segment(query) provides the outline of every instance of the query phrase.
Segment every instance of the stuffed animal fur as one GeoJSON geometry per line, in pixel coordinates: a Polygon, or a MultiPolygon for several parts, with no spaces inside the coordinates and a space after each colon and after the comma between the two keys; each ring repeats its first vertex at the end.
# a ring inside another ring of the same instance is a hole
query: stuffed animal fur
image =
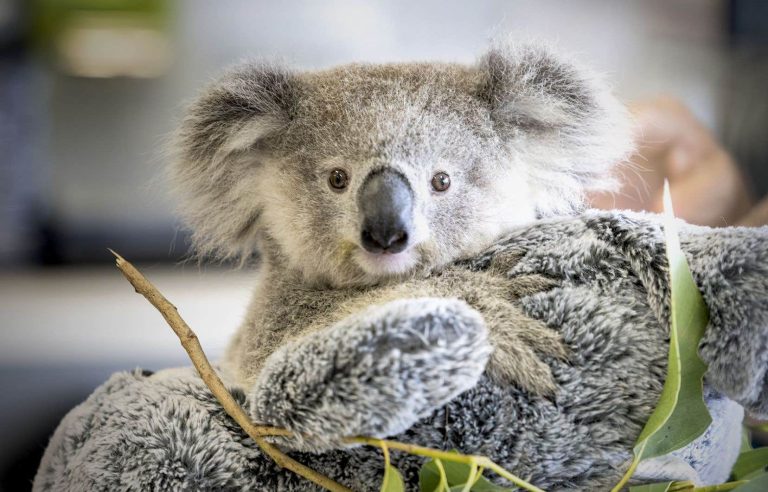
{"type": "MultiPolygon", "coordinates": [[[[474,66],[444,64],[352,65],[319,72],[296,72],[274,65],[244,64],[210,85],[192,105],[177,138],[179,153],[171,172],[199,253],[246,260],[258,251],[261,276],[245,319],[222,362],[227,379],[242,390],[254,420],[295,430],[300,439],[279,441],[282,446],[304,452],[301,459],[356,489],[374,489],[382,467],[371,451],[344,448],[340,439],[351,435],[390,436],[424,445],[484,454],[544,488],[596,489],[617,480],[627,465],[632,444],[657,400],[666,368],[668,301],[666,267],[658,222],[654,216],[604,213],[556,218],[580,210],[585,191],[610,186],[609,168],[629,150],[630,128],[624,109],[592,75],[540,47],[495,46],[474,66]]],[[[643,465],[636,477],[720,481],[735,456],[742,404],[757,415],[766,415],[767,230],[683,228],[683,243],[712,317],[699,351],[707,364],[707,402],[716,418],[704,441],[678,455],[643,465]]],[[[304,490],[309,485],[256,461],[249,486],[270,490],[304,490]]],[[[398,461],[411,488],[417,483],[418,458],[404,457],[398,461]]],[[[58,451],[49,449],[46,471],[58,451]]]]}

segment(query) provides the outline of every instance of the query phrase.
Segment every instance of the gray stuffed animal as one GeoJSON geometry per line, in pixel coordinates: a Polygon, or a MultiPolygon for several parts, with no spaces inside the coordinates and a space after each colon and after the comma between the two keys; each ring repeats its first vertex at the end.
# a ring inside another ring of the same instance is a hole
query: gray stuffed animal
{"type": "MultiPolygon", "coordinates": [[[[262,274],[248,313],[223,362],[224,374],[257,421],[288,428],[303,437],[279,442],[305,463],[357,490],[374,490],[384,471],[377,450],[343,447],[340,438],[353,435],[388,436],[423,445],[484,455],[545,489],[600,490],[616,482],[628,465],[632,445],[658,398],[666,368],[669,296],[660,222],[652,215],[591,212],[576,216],[553,217],[579,209],[585,190],[607,188],[610,164],[624,157],[631,139],[625,111],[592,76],[540,48],[503,46],[492,49],[475,67],[441,64],[353,65],[321,72],[296,73],[270,65],[243,65],[214,83],[194,102],[181,128],[173,174],[199,252],[245,259],[258,250],[262,274]]],[[[195,377],[186,373],[167,376],[117,375],[62,422],[47,451],[35,484],[37,491],[62,487],[311,490],[309,483],[274,466],[227,420],[195,377]]],[[[683,245],[712,317],[699,351],[709,366],[706,393],[714,423],[701,439],[675,454],[642,464],[636,479],[692,479],[704,484],[725,480],[738,449],[742,405],[757,415],[768,415],[766,373],[768,354],[768,230],[712,229],[683,226],[683,245]]],[[[399,455],[395,461],[410,487],[416,487],[420,458],[399,455]]]]}

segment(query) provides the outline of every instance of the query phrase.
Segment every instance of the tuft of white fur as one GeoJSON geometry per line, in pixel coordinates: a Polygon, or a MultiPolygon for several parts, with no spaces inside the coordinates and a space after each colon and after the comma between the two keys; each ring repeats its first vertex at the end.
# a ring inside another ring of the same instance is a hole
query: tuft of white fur
{"type": "Polygon", "coordinates": [[[628,157],[633,147],[632,128],[627,108],[618,101],[599,75],[542,43],[518,44],[504,39],[496,43],[480,60],[479,67],[488,76],[487,89],[494,117],[502,132],[508,135],[508,142],[517,165],[527,172],[536,209],[540,217],[573,212],[582,209],[587,191],[614,191],[617,184],[613,170],[628,157]]]}

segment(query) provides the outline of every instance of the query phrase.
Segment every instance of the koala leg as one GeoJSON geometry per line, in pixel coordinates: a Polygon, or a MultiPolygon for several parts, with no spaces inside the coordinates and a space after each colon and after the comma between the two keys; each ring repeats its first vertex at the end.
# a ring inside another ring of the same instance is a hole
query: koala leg
{"type": "Polygon", "coordinates": [[[478,312],[459,299],[418,298],[395,301],[371,308],[342,320],[328,329],[297,340],[283,347],[268,358],[251,392],[251,414],[257,421],[287,428],[299,435],[298,439],[281,441],[285,445],[299,449],[318,451],[341,446],[342,437],[361,435],[383,437],[400,433],[461,393],[474,386],[482,374],[491,352],[484,321],[478,312]]]}

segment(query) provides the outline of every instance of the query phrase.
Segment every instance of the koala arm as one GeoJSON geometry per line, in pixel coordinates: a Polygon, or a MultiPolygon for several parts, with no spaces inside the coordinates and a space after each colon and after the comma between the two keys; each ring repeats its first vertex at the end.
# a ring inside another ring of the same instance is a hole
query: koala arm
{"type": "Polygon", "coordinates": [[[394,301],[373,307],[344,319],[324,331],[300,338],[284,346],[268,358],[251,392],[251,413],[257,421],[285,427],[299,435],[298,439],[283,442],[286,446],[315,451],[341,446],[343,437],[361,435],[384,437],[404,431],[420,419],[476,384],[483,372],[491,352],[484,323],[480,315],[463,302],[451,299],[420,298],[394,301]]]}
{"type": "Polygon", "coordinates": [[[682,245],[687,254],[693,275],[709,308],[710,321],[699,347],[700,356],[708,365],[706,380],[716,389],[742,405],[757,417],[768,417],[768,227],[754,229],[744,228],[714,229],[691,227],[682,232],[682,245]]]}

